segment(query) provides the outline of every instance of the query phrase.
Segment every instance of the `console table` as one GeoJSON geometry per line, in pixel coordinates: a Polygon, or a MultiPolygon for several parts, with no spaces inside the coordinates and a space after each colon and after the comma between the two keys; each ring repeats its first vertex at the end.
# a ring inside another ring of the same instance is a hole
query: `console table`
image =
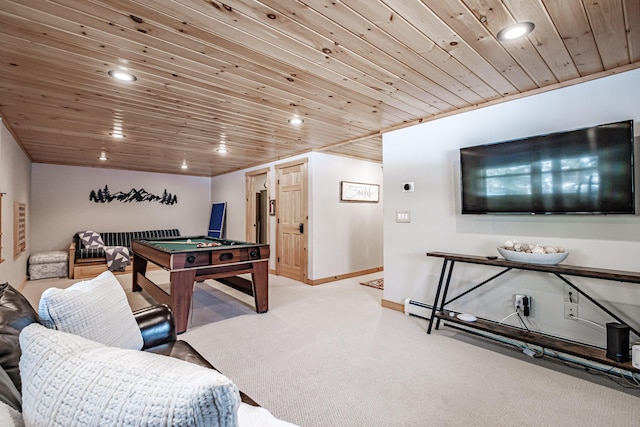
{"type": "Polygon", "coordinates": [[[640,336],[639,332],[570,281],[565,276],[585,277],[603,280],[633,283],[640,284],[640,272],[634,272],[591,268],[568,265],[548,265],[532,264],[510,261],[500,258],[476,256],[439,252],[428,252],[426,256],[444,258],[427,332],[430,335],[435,320],[435,328],[438,329],[442,319],[452,323],[510,338],[580,357],[585,359],[635,372],[640,371],[632,366],[631,362],[620,362],[607,358],[605,350],[592,346],[554,337],[536,332],[532,332],[486,319],[478,319],[474,322],[463,321],[454,316],[444,307],[454,301],[476,290],[513,269],[533,271],[553,274],[619,323],[627,325],[634,334],[640,336]],[[486,280],[447,300],[449,287],[456,262],[463,263],[502,267],[501,271],[486,280]]]}

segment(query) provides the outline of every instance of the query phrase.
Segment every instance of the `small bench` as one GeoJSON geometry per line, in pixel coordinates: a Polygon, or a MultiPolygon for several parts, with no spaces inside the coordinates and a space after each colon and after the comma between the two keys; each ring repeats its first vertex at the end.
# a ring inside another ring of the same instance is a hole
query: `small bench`
{"type": "Polygon", "coordinates": [[[28,269],[30,280],[35,280],[47,278],[62,278],[68,276],[69,254],[64,251],[48,251],[46,252],[40,252],[31,254],[28,261],[29,266],[28,269]]]}

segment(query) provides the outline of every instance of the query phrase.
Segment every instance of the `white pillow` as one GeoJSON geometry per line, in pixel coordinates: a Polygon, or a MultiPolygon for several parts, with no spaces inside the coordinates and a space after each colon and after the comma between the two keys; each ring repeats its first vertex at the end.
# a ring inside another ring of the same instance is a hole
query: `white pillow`
{"type": "Polygon", "coordinates": [[[240,397],[237,386],[217,371],[177,359],[146,352],[109,347],[74,335],[48,329],[37,323],[23,328],[19,338],[22,352],[20,368],[23,384],[23,417],[26,425],[96,426],[109,425],[130,426],[137,425],[160,426],[236,426],[240,397]]]}
{"type": "Polygon", "coordinates": [[[128,302],[124,290],[111,271],[107,271],[92,280],[79,282],[66,289],[49,288],[42,294],[39,305],[39,314],[43,322],[48,328],[79,335],[85,338],[99,342],[105,345],[123,348],[140,350],[143,345],[143,339],[139,328],[128,302]]]}
{"type": "Polygon", "coordinates": [[[5,427],[23,427],[24,423],[21,414],[13,408],[1,401],[0,402],[0,426],[5,427]]]}

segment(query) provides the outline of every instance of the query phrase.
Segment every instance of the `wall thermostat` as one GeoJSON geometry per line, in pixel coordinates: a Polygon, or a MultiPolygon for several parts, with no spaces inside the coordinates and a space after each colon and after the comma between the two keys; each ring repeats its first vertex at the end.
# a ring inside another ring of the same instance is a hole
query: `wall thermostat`
{"type": "Polygon", "coordinates": [[[402,185],[402,192],[413,192],[414,190],[414,182],[403,182],[402,185]]]}

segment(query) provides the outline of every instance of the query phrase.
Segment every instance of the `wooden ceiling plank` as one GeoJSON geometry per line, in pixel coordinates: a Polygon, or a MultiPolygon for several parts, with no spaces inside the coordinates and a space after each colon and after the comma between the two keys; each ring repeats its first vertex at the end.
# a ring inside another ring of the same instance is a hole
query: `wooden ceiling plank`
{"type": "Polygon", "coordinates": [[[535,25],[534,31],[527,37],[531,42],[532,46],[537,50],[540,56],[550,68],[557,81],[564,81],[580,77],[580,74],[570,54],[561,39],[549,15],[543,5],[541,0],[532,1],[530,0],[504,0],[504,3],[511,15],[515,18],[516,22],[533,22],[535,25]]]}
{"type": "Polygon", "coordinates": [[[630,61],[635,62],[640,61],[640,2],[636,0],[623,0],[623,6],[625,19],[630,61]]]}
{"type": "MultiPolygon", "coordinates": [[[[548,86],[557,82],[557,78],[531,43],[529,39],[525,38],[500,43],[503,49],[507,51],[527,74],[531,77],[538,87],[548,86]]],[[[515,21],[501,0],[461,0],[476,17],[478,21],[482,22],[489,32],[494,40],[497,40],[497,35],[499,31],[508,26],[517,23],[515,21]]]]}
{"type": "MultiPolygon", "coordinates": [[[[71,110],[66,107],[67,102],[59,102],[49,97],[44,90],[37,91],[38,88],[32,88],[36,91],[32,97],[41,99],[44,94],[46,105],[40,105],[41,109],[51,108],[53,115],[60,116],[68,115],[78,118],[80,114],[79,122],[83,122],[86,118],[86,124],[94,122],[99,118],[103,120],[102,128],[104,133],[110,132],[112,128],[112,118],[111,109],[113,106],[108,100],[98,99],[94,101],[89,100],[84,102],[77,98],[73,99],[75,107],[71,110]],[[103,102],[106,105],[98,105],[103,102]]],[[[189,122],[184,122],[191,132],[198,128],[200,123],[204,123],[215,116],[202,118],[194,120],[190,117],[183,118],[157,114],[150,109],[147,113],[141,109],[137,109],[141,111],[130,111],[123,115],[126,120],[124,120],[126,127],[128,121],[132,120],[139,123],[137,116],[142,114],[146,117],[152,118],[154,115],[157,122],[162,122],[171,126],[179,126],[179,121],[183,121],[189,118],[189,122]]],[[[250,119],[242,125],[243,117],[239,116],[236,123],[230,123],[229,125],[240,125],[244,128],[248,128],[255,127],[254,131],[258,133],[258,129],[265,129],[265,121],[250,119]]],[[[30,94],[23,91],[17,91],[16,98],[18,102],[30,94]]],[[[328,134],[332,128],[331,124],[318,124],[323,127],[323,132],[328,134]]],[[[333,136],[344,134],[344,128],[340,127],[335,129],[333,136]]],[[[280,137],[286,140],[286,133],[283,132],[280,137]]],[[[276,125],[281,128],[289,128],[288,126],[276,125]]],[[[4,80],[0,85],[7,84],[4,80]]],[[[69,98],[77,97],[75,94],[69,98]]],[[[4,98],[10,99],[5,94],[4,98]]]]}
{"type": "Polygon", "coordinates": [[[611,69],[629,63],[629,51],[627,45],[627,39],[622,0],[584,0],[585,8],[605,70],[611,69]]]}
{"type": "Polygon", "coordinates": [[[455,31],[457,35],[483,57],[487,59],[493,66],[500,73],[521,92],[532,90],[538,87],[533,80],[511,56],[504,49],[487,29],[479,21],[461,0],[450,0],[445,2],[438,0],[421,0],[424,4],[432,10],[441,20],[455,31]]]}
{"type": "MultiPolygon", "coordinates": [[[[198,94],[197,92],[193,92],[195,93],[189,95],[193,97],[193,99],[197,99],[198,98],[198,94]]],[[[282,123],[286,123],[286,116],[283,115],[282,122],[282,123]]],[[[205,87],[197,89],[200,91],[204,90],[206,88],[203,88],[205,87]]],[[[172,88],[171,90],[174,91],[179,89],[172,88]]],[[[129,94],[128,97],[130,97],[133,95],[129,94]]],[[[96,92],[97,91],[100,89],[96,88],[96,92]]],[[[76,81],[80,79],[78,78],[76,78],[76,81]]],[[[149,90],[148,87],[147,90],[149,90]]],[[[319,116],[321,116],[320,113],[319,116]]],[[[55,58],[55,53],[54,56],[55,58]]],[[[78,83],[73,83],[76,84],[78,83]]]]}
{"type": "Polygon", "coordinates": [[[295,74],[300,70],[315,74],[322,78],[336,82],[360,93],[368,93],[371,97],[401,108],[415,107],[413,113],[421,114],[425,106],[425,101],[419,101],[409,95],[390,88],[385,82],[325,54],[319,49],[313,49],[295,40],[283,37],[281,33],[273,31],[232,11],[224,9],[216,9],[208,4],[187,0],[180,4],[174,3],[162,5],[164,9],[168,12],[191,25],[206,29],[212,36],[224,40],[232,39],[233,43],[248,47],[272,58],[279,58],[294,66],[287,75],[295,74]],[[240,32],[236,29],[240,22],[252,28],[252,35],[240,32]],[[185,13],[185,6],[191,13],[185,13]]]}
{"type": "MultiPolygon", "coordinates": [[[[311,4],[307,8],[293,3],[286,6],[276,0],[261,0],[260,2],[271,10],[296,22],[301,27],[298,31],[303,32],[311,29],[327,39],[333,41],[333,50],[342,51],[349,45],[349,50],[373,64],[384,64],[385,71],[394,76],[395,80],[386,82],[399,89],[414,93],[422,99],[421,92],[425,91],[456,107],[482,102],[484,99],[403,44],[385,34],[376,25],[337,2],[321,7],[311,4]],[[410,82],[414,87],[407,86],[410,82]]],[[[269,14],[257,9],[255,18],[269,14]]],[[[383,6],[379,4],[371,6],[375,8],[383,6]]]]}
{"type": "MultiPolygon", "coordinates": [[[[360,108],[352,108],[347,111],[343,108],[341,108],[342,112],[338,114],[344,117],[348,118],[350,114],[349,111],[360,111],[360,108]]],[[[247,88],[243,87],[238,87],[233,90],[233,88],[225,89],[227,92],[234,93],[241,93],[247,88]]],[[[290,103],[290,99],[288,100],[284,100],[280,103],[280,107],[283,111],[287,109],[290,103]]],[[[251,95],[255,100],[259,101],[263,98],[258,97],[261,95],[251,95]]],[[[48,34],[47,38],[50,44],[53,45],[51,34],[48,34]]],[[[290,117],[290,114],[287,113],[283,113],[283,121],[286,121],[285,117],[290,117]]],[[[208,83],[211,84],[213,79],[214,82],[216,79],[215,77],[211,77],[208,83]]],[[[312,107],[316,107],[324,105],[319,103],[317,104],[312,104],[312,107]]],[[[363,117],[358,120],[364,121],[368,121],[367,117],[363,117]]],[[[197,82],[201,85],[204,78],[204,74],[201,79],[197,82]]],[[[234,79],[233,75],[225,77],[230,80],[234,79]]],[[[316,110],[311,110],[317,115],[317,108],[316,110]]],[[[168,75],[171,73],[167,70],[166,74],[168,75]]],[[[284,96],[284,93],[280,93],[280,95],[284,96]]],[[[222,83],[220,83],[220,87],[222,87],[222,83]]],[[[219,89],[222,91],[224,89],[219,89]]],[[[146,67],[146,64],[143,66],[146,67]]]]}
{"type": "Polygon", "coordinates": [[[483,59],[477,53],[461,40],[434,14],[422,2],[407,2],[403,0],[383,0],[388,9],[393,15],[393,20],[383,18],[379,8],[368,8],[368,2],[360,0],[356,1],[350,0],[349,7],[358,7],[357,11],[374,22],[383,30],[403,43],[418,54],[453,76],[486,100],[496,99],[506,94],[518,92],[514,86],[483,59]],[[403,21],[412,27],[414,31],[407,31],[404,26],[394,25],[398,21],[403,21]]]}
{"type": "Polygon", "coordinates": [[[604,69],[586,13],[581,0],[567,0],[560,2],[556,0],[542,0],[547,11],[572,58],[581,76],[583,76],[602,71],[604,69]]]}
{"type": "MultiPolygon", "coordinates": [[[[146,47],[149,41],[153,41],[155,39],[145,36],[160,32],[160,28],[156,27],[155,26],[153,32],[150,27],[149,29],[142,29],[147,33],[143,35],[132,26],[131,21],[125,12],[121,12],[117,17],[118,19],[111,23],[113,25],[108,25],[104,23],[105,28],[114,32],[113,36],[118,32],[122,33],[118,29],[119,25],[127,25],[127,28],[132,32],[124,40],[120,40],[113,44],[118,46],[121,51],[126,44],[127,43],[132,44],[134,40],[141,38],[145,40],[140,40],[130,49],[138,48],[138,46],[142,46],[146,47]],[[118,25],[113,26],[117,21],[118,25]]],[[[414,115],[424,113],[423,107],[423,103],[420,104],[420,109],[413,112],[414,115]]],[[[170,46],[156,46],[161,50],[170,50],[170,46]]],[[[89,25],[83,24],[84,31],[86,34],[89,30],[89,25]]],[[[126,2],[123,7],[127,5],[130,9],[134,5],[130,2],[126,2]]],[[[112,5],[119,2],[111,1],[108,5],[112,5]]],[[[341,93],[342,89],[337,89],[335,93],[341,93]]],[[[66,16],[70,17],[70,12],[66,12],[66,16]]],[[[118,38],[122,38],[122,34],[118,34],[118,38]]],[[[439,110],[431,112],[431,114],[439,112],[439,110]]],[[[103,10],[102,17],[106,14],[103,10]]],[[[177,38],[172,35],[173,40],[177,38]]],[[[403,105],[400,103],[396,103],[396,105],[403,105]]],[[[378,96],[379,92],[374,95],[378,96]]],[[[85,20],[89,19],[85,16],[85,20]]],[[[208,38],[211,38],[210,33],[208,38]]],[[[97,28],[97,25],[93,26],[97,28]]],[[[181,38],[176,40],[182,40],[181,38]]],[[[139,30],[143,28],[138,28],[139,30]]]]}

